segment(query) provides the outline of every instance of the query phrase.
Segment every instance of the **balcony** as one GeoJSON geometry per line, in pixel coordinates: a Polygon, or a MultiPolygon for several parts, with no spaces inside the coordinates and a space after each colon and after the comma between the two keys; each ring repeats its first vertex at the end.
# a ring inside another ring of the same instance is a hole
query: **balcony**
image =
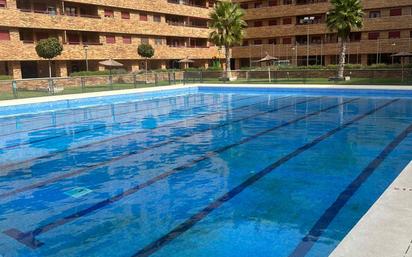
{"type": "Polygon", "coordinates": [[[181,4],[196,7],[204,8],[208,8],[208,2],[205,0],[168,0],[168,3],[177,4],[181,4]]]}

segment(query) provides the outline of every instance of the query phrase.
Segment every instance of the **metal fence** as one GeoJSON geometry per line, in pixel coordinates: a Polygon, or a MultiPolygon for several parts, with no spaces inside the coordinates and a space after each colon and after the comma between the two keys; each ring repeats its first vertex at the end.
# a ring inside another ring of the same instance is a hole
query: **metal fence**
{"type": "Polygon", "coordinates": [[[320,69],[282,70],[267,68],[267,70],[239,70],[226,72],[193,71],[184,73],[184,79],[185,83],[235,83],[242,84],[259,83],[282,84],[336,84],[359,85],[412,85],[412,69],[381,69],[377,70],[373,69],[356,69],[346,70],[344,80],[340,80],[336,79],[336,69],[320,69]]]}
{"type": "Polygon", "coordinates": [[[93,92],[127,89],[161,86],[179,84],[183,84],[183,72],[159,72],[157,73],[151,72],[147,74],[126,74],[106,76],[71,77],[63,78],[48,78],[26,79],[7,81],[0,81],[0,100],[34,97],[69,94],[93,92]]]}
{"type": "Polygon", "coordinates": [[[0,81],[0,100],[57,95],[104,91],[172,85],[177,84],[190,84],[194,83],[223,84],[229,83],[244,84],[335,84],[362,85],[412,85],[412,69],[347,69],[345,72],[345,80],[336,80],[336,69],[279,69],[270,67],[259,70],[237,70],[228,72],[218,71],[192,71],[152,72],[147,74],[127,74],[107,76],[74,77],[62,78],[50,78],[28,79],[5,81],[0,81]]]}

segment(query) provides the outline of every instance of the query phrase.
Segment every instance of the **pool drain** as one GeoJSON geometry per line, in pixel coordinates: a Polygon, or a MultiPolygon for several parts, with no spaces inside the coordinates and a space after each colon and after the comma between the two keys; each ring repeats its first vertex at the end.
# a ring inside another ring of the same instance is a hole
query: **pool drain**
{"type": "Polygon", "coordinates": [[[92,192],[93,191],[85,187],[77,187],[63,193],[74,198],[79,198],[88,194],[92,192]]]}

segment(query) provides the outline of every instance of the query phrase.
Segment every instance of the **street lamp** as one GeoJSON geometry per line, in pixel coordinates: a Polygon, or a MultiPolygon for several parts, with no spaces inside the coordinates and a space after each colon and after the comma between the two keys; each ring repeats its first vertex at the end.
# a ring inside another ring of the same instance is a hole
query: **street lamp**
{"type": "Polygon", "coordinates": [[[307,58],[306,62],[308,67],[309,65],[309,47],[310,47],[309,43],[310,39],[309,30],[309,25],[314,23],[315,17],[311,16],[309,17],[304,17],[303,19],[303,23],[307,25],[307,58]]]}
{"type": "Polygon", "coordinates": [[[89,71],[88,58],[88,45],[84,45],[83,48],[85,53],[85,57],[86,71],[89,71]]]}
{"type": "Polygon", "coordinates": [[[394,65],[394,56],[393,55],[395,52],[396,43],[394,42],[391,44],[393,48],[392,61],[392,65],[394,65]]]}
{"type": "Polygon", "coordinates": [[[292,48],[293,51],[295,51],[295,63],[297,67],[298,65],[298,55],[297,57],[298,53],[298,44],[296,43],[297,44],[293,47],[292,48]]]}

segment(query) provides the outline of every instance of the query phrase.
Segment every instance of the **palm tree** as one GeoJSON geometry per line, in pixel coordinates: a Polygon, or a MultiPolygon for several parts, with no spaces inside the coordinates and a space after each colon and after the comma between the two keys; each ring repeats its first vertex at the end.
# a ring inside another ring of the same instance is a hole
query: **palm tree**
{"type": "Polygon", "coordinates": [[[338,73],[338,78],[343,79],[344,75],[345,57],[346,49],[346,45],[350,35],[351,31],[355,29],[357,30],[363,28],[363,17],[364,13],[362,9],[361,0],[331,0],[332,8],[328,13],[326,21],[328,29],[331,31],[336,31],[338,36],[340,40],[340,53],[338,73]]]}
{"type": "Polygon", "coordinates": [[[225,52],[226,64],[226,71],[230,71],[230,48],[237,44],[240,44],[243,38],[244,34],[244,29],[247,25],[245,21],[243,20],[244,12],[238,4],[232,3],[227,0],[216,3],[214,9],[210,15],[211,21],[209,27],[212,31],[209,36],[210,41],[220,48],[224,48],[225,52]]]}

